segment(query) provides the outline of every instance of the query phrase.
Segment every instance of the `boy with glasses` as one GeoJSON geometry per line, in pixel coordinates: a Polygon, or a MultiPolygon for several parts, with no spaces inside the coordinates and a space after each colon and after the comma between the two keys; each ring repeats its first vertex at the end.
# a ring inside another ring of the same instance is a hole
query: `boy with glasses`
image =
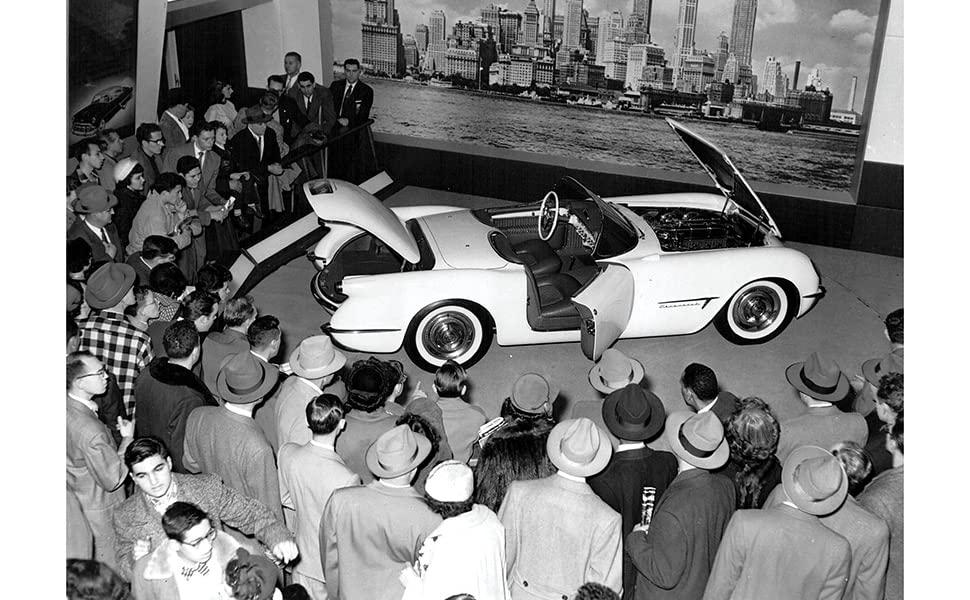
{"type": "Polygon", "coordinates": [[[144,189],[149,189],[156,179],[164,171],[164,164],[161,156],[165,148],[164,134],[157,123],[143,123],[138,126],[135,135],[138,145],[131,157],[143,166],[145,180],[144,189]]]}
{"type": "Polygon", "coordinates": [[[120,448],[116,446],[108,429],[97,417],[98,407],[92,397],[105,393],[109,376],[103,363],[88,352],[75,352],[68,355],[66,360],[67,408],[66,476],[68,489],[74,492],[88,521],[94,538],[96,559],[112,567],[116,567],[115,552],[115,538],[112,526],[113,512],[124,499],[123,484],[127,476],[127,470],[121,458],[133,438],[134,424],[118,416],[117,427],[123,436],[120,448]]]}

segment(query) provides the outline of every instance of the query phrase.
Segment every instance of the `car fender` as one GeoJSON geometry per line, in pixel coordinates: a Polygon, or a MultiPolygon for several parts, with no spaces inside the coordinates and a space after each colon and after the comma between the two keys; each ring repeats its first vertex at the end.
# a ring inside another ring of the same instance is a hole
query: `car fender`
{"type": "Polygon", "coordinates": [[[346,277],[342,283],[342,291],[348,297],[333,314],[328,329],[336,342],[349,349],[366,352],[394,352],[401,347],[408,326],[415,315],[428,305],[448,299],[464,300],[482,307],[494,321],[498,330],[509,321],[509,317],[516,309],[525,315],[525,295],[524,276],[520,267],[497,269],[439,270],[346,277]],[[521,300],[515,301],[517,281],[521,286],[521,300]]]}

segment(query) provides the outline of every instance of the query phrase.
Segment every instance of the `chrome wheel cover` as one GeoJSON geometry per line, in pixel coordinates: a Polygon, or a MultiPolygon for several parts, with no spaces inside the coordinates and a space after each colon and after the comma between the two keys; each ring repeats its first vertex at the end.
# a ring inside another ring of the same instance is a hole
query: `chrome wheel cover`
{"type": "Polygon", "coordinates": [[[781,314],[782,308],[782,301],[777,290],[766,286],[756,286],[742,292],[735,301],[732,308],[732,319],[738,328],[746,332],[753,333],[765,331],[774,325],[781,314]]]}
{"type": "Polygon", "coordinates": [[[465,354],[475,344],[475,327],[470,318],[462,313],[448,311],[433,316],[424,327],[421,336],[422,345],[428,353],[437,358],[445,360],[457,358],[465,354]]]}

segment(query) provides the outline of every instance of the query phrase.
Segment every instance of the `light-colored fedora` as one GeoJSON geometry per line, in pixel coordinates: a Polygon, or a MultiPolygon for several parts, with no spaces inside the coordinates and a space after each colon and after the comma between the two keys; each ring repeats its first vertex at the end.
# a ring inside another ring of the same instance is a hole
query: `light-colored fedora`
{"type": "Polygon", "coordinates": [[[332,340],[326,335],[316,335],[305,338],[291,353],[289,359],[290,370],[297,375],[309,379],[317,379],[334,373],[340,370],[346,363],[346,356],[334,347],[332,340]]]}
{"type": "Polygon", "coordinates": [[[546,446],[547,453],[552,463],[563,472],[574,476],[585,477],[595,475],[604,469],[609,462],[612,452],[612,447],[607,435],[588,418],[566,420],[556,425],[550,432],[546,446]]]}
{"type": "Polygon", "coordinates": [[[792,451],[783,465],[782,480],[783,489],[794,504],[802,511],[817,516],[827,515],[838,509],[845,500],[848,489],[848,478],[839,459],[823,448],[815,446],[801,446],[792,451]]]}
{"type": "Polygon", "coordinates": [[[725,438],[722,424],[714,412],[710,411],[698,414],[688,411],[678,411],[668,415],[665,426],[665,434],[674,454],[689,464],[702,469],[715,469],[724,465],[729,457],[729,447],[725,438]]]}
{"type": "Polygon", "coordinates": [[[390,478],[402,475],[418,467],[428,455],[431,449],[431,442],[424,436],[413,431],[407,425],[398,425],[380,436],[368,449],[365,456],[366,465],[377,478],[390,478]]]}

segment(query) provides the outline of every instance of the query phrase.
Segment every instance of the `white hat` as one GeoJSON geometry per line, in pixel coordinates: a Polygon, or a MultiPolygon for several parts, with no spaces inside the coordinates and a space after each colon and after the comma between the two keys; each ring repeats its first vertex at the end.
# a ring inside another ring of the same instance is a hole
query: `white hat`
{"type": "Polygon", "coordinates": [[[464,502],[471,498],[474,486],[472,470],[465,464],[456,460],[447,460],[435,466],[429,474],[425,484],[425,491],[432,498],[441,502],[464,502]]]}
{"type": "Polygon", "coordinates": [[[128,157],[122,159],[116,163],[113,174],[115,182],[119,182],[126,178],[138,163],[135,159],[128,157]]]}

